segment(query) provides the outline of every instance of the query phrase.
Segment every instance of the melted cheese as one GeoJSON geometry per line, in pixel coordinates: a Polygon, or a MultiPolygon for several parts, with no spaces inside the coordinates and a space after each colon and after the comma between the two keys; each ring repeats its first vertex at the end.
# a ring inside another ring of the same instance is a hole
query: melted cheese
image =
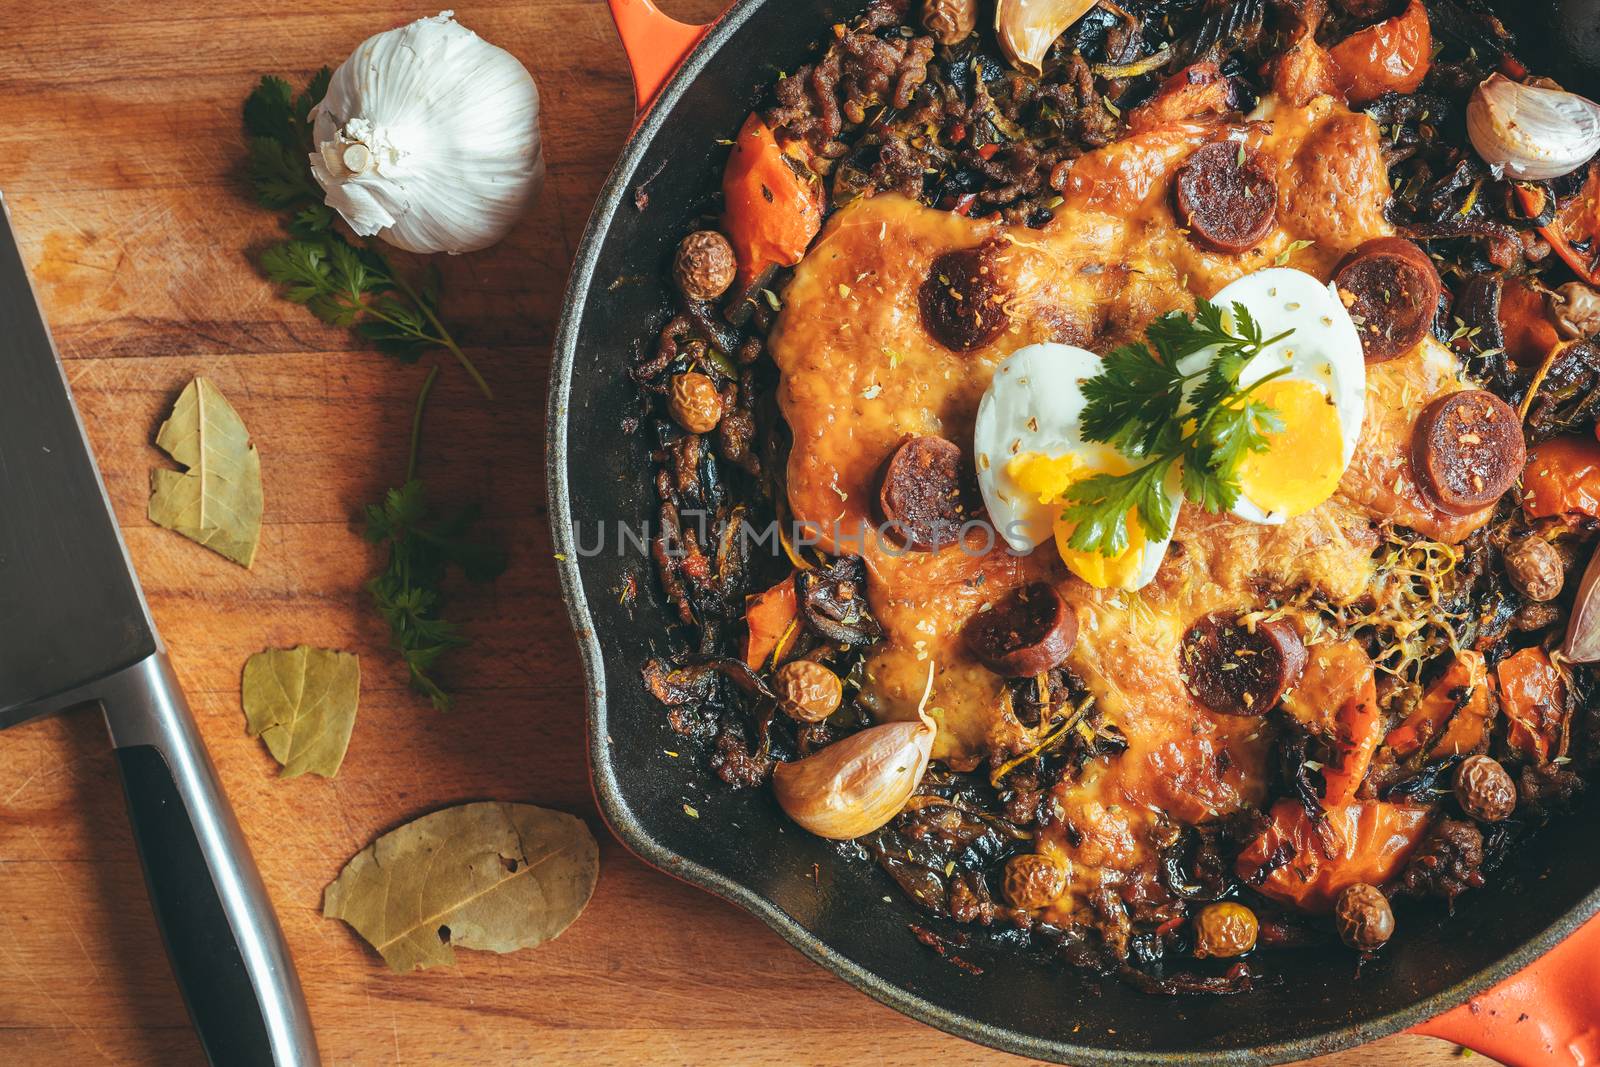
{"type": "MultiPolygon", "coordinates": [[[[1430,349],[1372,369],[1366,428],[1338,495],[1280,526],[1262,526],[1184,506],[1168,556],[1153,583],[1136,595],[1094,589],[1068,574],[1050,545],[1023,558],[977,540],[936,553],[892,554],[869,529],[882,463],[905,434],[938,434],[969,448],[976,408],[1000,359],[1025,344],[1051,340],[1100,351],[1139,335],[1154,315],[1181,308],[1280,258],[1323,279],[1356,244],[1392,232],[1382,215],[1389,193],[1376,124],[1325,96],[1299,108],[1269,100],[1237,134],[1248,140],[1275,171],[1279,195],[1277,226],[1256,249],[1237,257],[1206,252],[1191,243],[1169,209],[1171,174],[1194,148],[1227,132],[1215,124],[1182,121],[1144,131],[1077,160],[1055,219],[1040,231],[971,220],[890,194],[856,201],[836,213],[790,281],[768,346],[783,376],[778,399],[795,439],[786,475],[794,518],[821,528],[823,547],[860,553],[869,567],[869,601],[887,636],[870,654],[862,700],[881,718],[912,718],[932,659],[938,666],[929,710],[940,726],[934,755],[961,769],[1022,752],[1037,738],[1001,701],[1002,681],[966,655],[960,633],[970,616],[1025,580],[1053,581],[1078,611],[1081,633],[1069,663],[1130,742],[1127,753],[1058,792],[1055,803],[1074,833],[1045,842],[1063,861],[1098,871],[1098,880],[1150,876],[1145,831],[1157,811],[1194,823],[1264,801],[1266,745],[1258,721],[1209,715],[1189,697],[1178,671],[1178,640],[1195,618],[1211,610],[1255,608],[1269,597],[1315,587],[1335,601],[1357,596],[1371,579],[1376,522],[1393,518],[1440,537],[1462,537],[1473,523],[1432,514],[1406,480],[1410,419],[1433,394],[1460,387],[1430,349]],[[1010,327],[988,346],[960,355],[940,347],[921,326],[916,295],[935,256],[993,238],[1006,241],[995,267],[1009,298],[1010,327]]],[[[1075,879],[1064,908],[1080,906],[1095,882],[1075,879]]]]}

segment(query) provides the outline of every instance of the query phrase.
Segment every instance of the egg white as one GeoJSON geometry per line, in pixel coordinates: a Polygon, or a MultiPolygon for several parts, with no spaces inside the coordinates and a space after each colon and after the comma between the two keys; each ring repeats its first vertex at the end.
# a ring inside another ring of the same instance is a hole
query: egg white
{"type": "MultiPolygon", "coordinates": [[[[1341,474],[1351,461],[1358,441],[1365,412],[1366,374],[1359,333],[1333,289],[1309,274],[1292,268],[1268,268],[1241,277],[1211,297],[1211,302],[1229,310],[1235,302],[1244,305],[1267,338],[1292,329],[1291,335],[1264,348],[1242,370],[1239,384],[1248,386],[1285,367],[1287,371],[1280,380],[1308,381],[1327,395],[1335,408],[1341,436],[1341,474]]],[[[1242,494],[1231,513],[1252,522],[1275,525],[1286,521],[1285,513],[1269,511],[1242,494]]],[[[1178,364],[1185,373],[1191,373],[1216,356],[1213,348],[1189,355],[1178,364]]]]}
{"type": "MultiPolygon", "coordinates": [[[[974,432],[974,449],[979,483],[988,514],[998,533],[1015,552],[1024,554],[1053,537],[1054,522],[1062,507],[1057,503],[1041,503],[1035,494],[1023,490],[1006,470],[1011,458],[1031,452],[1053,457],[1073,454],[1088,473],[1125,470],[1130,463],[1111,446],[1082,439],[1081,417],[1085,402],[1080,383],[1101,371],[1102,358],[1080,347],[1047,342],[1021,348],[1001,363],[979,405],[974,432]]],[[[1148,583],[1155,576],[1172,536],[1146,542],[1141,551],[1136,588],[1148,583]]],[[[1181,481],[1175,468],[1166,488],[1175,515],[1182,498],[1181,481]]]]}

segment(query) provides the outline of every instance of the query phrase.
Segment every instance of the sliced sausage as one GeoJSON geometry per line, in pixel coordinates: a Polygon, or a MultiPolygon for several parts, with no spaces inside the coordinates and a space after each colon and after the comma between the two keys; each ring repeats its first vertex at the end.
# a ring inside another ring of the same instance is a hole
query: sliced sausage
{"type": "Polygon", "coordinates": [[[1426,495],[1444,511],[1462,516],[1492,504],[1517,481],[1526,463],[1526,449],[1519,416],[1508,404],[1487,391],[1472,389],[1448,394],[1432,401],[1419,416],[1413,432],[1411,457],[1414,477],[1426,495]]]}
{"type": "Polygon", "coordinates": [[[1256,623],[1253,629],[1241,624],[1229,613],[1218,612],[1202,617],[1187,630],[1179,651],[1180,669],[1191,695],[1213,713],[1242,716],[1262,716],[1278,703],[1284,692],[1298,682],[1306,662],[1306,649],[1295,627],[1288,620],[1279,619],[1256,623]]]}
{"type": "Polygon", "coordinates": [[[924,329],[939,343],[956,352],[971,351],[993,340],[1006,326],[1009,319],[1004,306],[1007,295],[997,275],[995,261],[996,245],[987,243],[980,246],[948,252],[935,259],[919,291],[919,308],[924,329]]]}
{"type": "Polygon", "coordinates": [[[884,470],[879,496],[882,515],[911,550],[930,551],[957,542],[963,525],[981,511],[980,499],[975,491],[975,477],[960,448],[943,437],[933,436],[907,437],[892,455],[884,470]]]}
{"type": "Polygon", "coordinates": [[[1205,145],[1193,152],[1175,174],[1174,191],[1176,214],[1194,243],[1215,252],[1238,254],[1255,247],[1273,227],[1276,217],[1277,183],[1257,153],[1239,143],[1219,140],[1205,145]]]}
{"type": "Polygon", "coordinates": [[[1362,341],[1366,362],[1377,363],[1394,359],[1414,347],[1428,333],[1437,312],[1443,284],[1430,258],[1414,243],[1403,238],[1387,237],[1368,240],[1348,255],[1334,274],[1334,281],[1339,298],[1346,307],[1362,341]]]}
{"type": "Polygon", "coordinates": [[[999,605],[974,617],[965,629],[966,643],[973,656],[995,673],[1005,677],[1032,677],[1058,666],[1066,659],[1076,641],[1078,625],[1075,612],[1049,583],[1036,582],[1012,591],[999,605]]]}

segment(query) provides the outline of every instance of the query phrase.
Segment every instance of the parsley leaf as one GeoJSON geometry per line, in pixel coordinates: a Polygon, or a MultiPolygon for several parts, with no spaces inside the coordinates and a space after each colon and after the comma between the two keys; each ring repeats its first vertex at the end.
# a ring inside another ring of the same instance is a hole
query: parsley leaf
{"type": "Polygon", "coordinates": [[[308,156],[314,147],[311,112],[327,91],[332,72],[324,66],[298,95],[281,77],[265,76],[243,104],[243,125],[250,136],[248,170],[258,200],[264,207],[295,212],[286,224],[292,240],[265,249],[258,261],[268,279],[282,287],[285,298],[305,306],[324,323],[350,328],[384,352],[412,363],[428,350],[440,346],[451,353],[487,398],[493,396],[491,388],[439,318],[437,273],[430,268],[425,282],[413,289],[385,257],[372,248],[351,243],[334,228],[335,213],[322,200],[322,192],[310,174],[308,156]]]}
{"type": "Polygon", "coordinates": [[[321,192],[309,174],[307,158],[313,147],[310,111],[325,94],[331,78],[331,70],[324,66],[310,81],[304,91],[296,95],[284,79],[266,75],[243,104],[243,121],[249,137],[249,173],[259,201],[266,207],[280,209],[321,201],[321,192]]]}
{"type": "Polygon", "coordinates": [[[1174,509],[1165,488],[1166,479],[1176,457],[1166,456],[1124,475],[1101,474],[1072,484],[1064,495],[1069,504],[1065,511],[1066,518],[1077,523],[1068,544],[1074,550],[1115,556],[1127,549],[1129,542],[1127,519],[1130,510],[1136,511],[1141,528],[1149,540],[1161,539],[1170,530],[1175,519],[1174,509]]]}
{"type": "Polygon", "coordinates": [[[308,171],[305,156],[285,147],[275,139],[254,136],[249,143],[249,174],[255,189],[258,202],[270,209],[284,209],[318,197],[319,192],[308,171]]]}
{"type": "MultiPolygon", "coordinates": [[[[266,248],[259,256],[260,269],[288,300],[304,306],[323,322],[347,328],[408,363],[429,350],[442,347],[451,353],[486,396],[493,397],[488,385],[441,321],[439,274],[430,266],[414,288],[377,249],[346,239],[335,227],[335,216],[310,172],[308,158],[314,146],[312,111],[327,91],[332,71],[323,67],[297,95],[284,79],[264,77],[243,104],[243,122],[248,138],[248,174],[260,204],[284,213],[290,239],[266,248]]],[[[468,642],[456,625],[442,617],[442,584],[452,567],[473,581],[491,581],[506,568],[504,552],[468,537],[478,513],[471,507],[442,518],[430,513],[423,483],[416,476],[422,413],[439,370],[431,368],[416,401],[405,482],[365,508],[365,539],[388,548],[387,566],[365,585],[389,629],[391,642],[406,663],[412,685],[441,710],[449,708],[451,696],[432,676],[442,655],[468,642]]]]}
{"type": "Polygon", "coordinates": [[[439,370],[431,369],[418,396],[413,421],[410,460],[404,485],[387,490],[382,501],[365,507],[365,538],[370,542],[390,546],[387,567],[366,584],[378,612],[389,626],[391,643],[406,663],[413,687],[428,696],[436,710],[449,710],[451,696],[431,675],[443,654],[468,642],[456,624],[442,618],[442,582],[452,565],[473,582],[491,581],[505,570],[506,558],[499,548],[469,540],[467,535],[479,516],[476,508],[463,508],[447,518],[431,519],[423,483],[415,477],[422,412],[439,370]]]}
{"type": "Polygon", "coordinates": [[[1157,450],[1168,427],[1175,425],[1182,398],[1183,381],[1170,361],[1160,362],[1146,344],[1136,342],[1116,348],[1106,356],[1101,373],[1083,382],[1082,390],[1087,402],[1082,415],[1083,434],[1087,439],[1108,442],[1130,456],[1139,457],[1157,450]]]}
{"type": "Polygon", "coordinates": [[[1282,423],[1272,407],[1249,397],[1254,388],[1285,373],[1279,370],[1244,388],[1239,383],[1244,368],[1260,351],[1290,335],[1291,329],[1268,339],[1243,304],[1235,303],[1228,309],[1199,299],[1193,318],[1174,311],[1159,317],[1147,327],[1145,341],[1120,346],[1106,356],[1101,372],[1083,383],[1082,437],[1111,444],[1127,457],[1148,461],[1123,475],[1101,474],[1074,484],[1064,493],[1064,517],[1075,524],[1069,547],[1114,556],[1128,547],[1127,515],[1134,510],[1147,539],[1158,540],[1171,533],[1177,511],[1164,488],[1174,464],[1180,464],[1183,496],[1212,513],[1232,508],[1239,498],[1238,469],[1246,455],[1268,450],[1268,435],[1282,430],[1282,423]],[[1214,348],[1205,365],[1185,372],[1179,365],[1184,357],[1214,348]]]}

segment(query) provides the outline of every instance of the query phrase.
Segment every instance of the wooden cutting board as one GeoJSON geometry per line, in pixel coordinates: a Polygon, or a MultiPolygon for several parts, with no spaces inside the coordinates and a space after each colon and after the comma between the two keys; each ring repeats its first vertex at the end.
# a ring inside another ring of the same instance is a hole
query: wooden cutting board
{"type": "MultiPolygon", "coordinates": [[[[448,316],[499,394],[489,406],[447,365],[428,417],[423,473],[442,501],[485,501],[492,532],[511,549],[511,570],[487,590],[463,589],[451,605],[475,641],[443,671],[461,695],[455,712],[440,716],[407,689],[361,586],[381,562],[352,521],[362,505],[402,478],[410,405],[424,372],[363,349],[272,294],[245,254],[276,237],[276,218],[253,205],[240,175],[239,103],[263,72],[303,77],[342,58],[366,35],[435,10],[385,1],[7,0],[0,42],[0,180],[144,588],[287,931],[329,1064],[1017,1062],[904,1019],[811,964],[744,913],[639,864],[608,836],[592,808],[582,744],[582,686],[551,559],[543,478],[543,413],[549,353],[569,261],[591,204],[631,125],[631,84],[604,5],[593,0],[464,4],[460,21],[521,57],[541,84],[549,180],[537,207],[507,242],[487,253],[444,261],[448,316]],[[583,814],[602,841],[601,885],[586,915],[553,945],[509,957],[464,952],[456,969],[396,977],[344,925],[319,917],[320,894],[347,858],[389,827],[441,806],[484,797],[535,802],[583,814]],[[262,453],[268,521],[256,567],[248,573],[145,519],[152,434],[184,383],[206,373],[241,412],[262,453]],[[238,694],[242,663],[253,651],[302,643],[359,651],[364,679],[360,716],[339,778],[280,780],[263,746],[245,735],[238,694]]],[[[201,1061],[151,918],[102,724],[90,713],[21,726],[0,736],[0,1063],[71,1067],[102,1062],[181,1067],[201,1061]]],[[[1400,1037],[1328,1062],[1445,1064],[1453,1052],[1432,1039],[1400,1037]]],[[[714,15],[719,0],[667,5],[685,19],[714,15]]]]}

